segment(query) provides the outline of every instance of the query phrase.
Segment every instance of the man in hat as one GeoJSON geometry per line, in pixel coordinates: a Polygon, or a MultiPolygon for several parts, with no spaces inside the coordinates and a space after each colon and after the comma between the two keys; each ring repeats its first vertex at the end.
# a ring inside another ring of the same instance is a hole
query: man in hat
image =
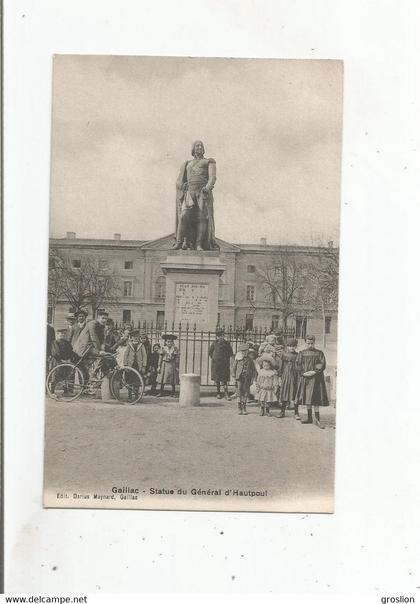
{"type": "Polygon", "coordinates": [[[56,339],[52,342],[51,351],[51,355],[54,360],[56,364],[70,360],[72,356],[73,352],[70,342],[67,339],[67,335],[68,331],[65,327],[65,329],[60,329],[56,331],[56,339]]]}
{"type": "MultiPolygon", "coordinates": [[[[71,344],[67,339],[68,333],[68,328],[56,330],[56,339],[52,342],[51,351],[51,357],[50,370],[62,363],[72,360],[73,352],[71,344]]],[[[65,379],[69,372],[69,367],[59,367],[53,372],[49,386],[51,391],[54,392],[58,381],[65,379]]],[[[65,385],[65,390],[67,389],[65,385]]]]}
{"type": "Polygon", "coordinates": [[[107,354],[105,350],[104,342],[105,338],[105,325],[108,318],[108,313],[105,311],[98,311],[96,319],[87,322],[84,328],[81,332],[74,346],[74,353],[80,358],[86,355],[85,372],[85,378],[88,371],[88,367],[92,364],[92,360],[96,359],[101,362],[97,363],[105,372],[106,365],[101,358],[107,354]]]}
{"type": "Polygon", "coordinates": [[[76,317],[74,313],[73,312],[69,312],[66,316],[66,322],[67,326],[66,333],[66,338],[71,344],[73,336],[76,322],[76,317]]]}
{"type": "Polygon", "coordinates": [[[322,351],[315,348],[315,336],[307,336],[306,339],[307,348],[298,353],[296,361],[296,368],[298,372],[299,378],[296,400],[297,404],[305,405],[307,408],[308,420],[301,422],[304,424],[314,424],[321,428],[319,407],[329,405],[324,376],[324,372],[326,365],[325,355],[322,351]]]}
{"type": "Polygon", "coordinates": [[[230,377],[230,362],[233,352],[231,345],[225,338],[225,333],[223,329],[216,329],[216,341],[211,344],[209,351],[209,355],[211,359],[211,379],[216,383],[217,391],[217,398],[222,399],[221,388],[221,384],[223,385],[224,389],[225,398],[229,399],[228,384],[230,377]]]}
{"type": "Polygon", "coordinates": [[[73,329],[73,333],[71,343],[74,350],[74,348],[78,338],[86,325],[88,313],[82,309],[75,314],[76,319],[76,323],[73,329]]]}
{"type": "Polygon", "coordinates": [[[177,338],[176,334],[164,334],[161,336],[164,343],[160,351],[160,360],[159,373],[160,391],[157,396],[163,398],[165,385],[171,385],[172,391],[171,396],[176,397],[175,388],[178,378],[178,374],[179,352],[174,343],[177,338]]]}

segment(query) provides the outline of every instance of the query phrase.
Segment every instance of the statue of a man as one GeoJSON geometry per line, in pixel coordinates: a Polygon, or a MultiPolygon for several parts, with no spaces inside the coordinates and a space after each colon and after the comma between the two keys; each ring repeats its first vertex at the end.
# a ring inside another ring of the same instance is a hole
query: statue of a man
{"type": "Polygon", "coordinates": [[[188,249],[207,250],[218,249],[215,239],[215,231],[212,190],[216,181],[216,163],[214,159],[204,157],[205,150],[202,141],[194,141],[191,151],[193,159],[183,163],[176,184],[177,193],[176,198],[176,224],[175,233],[176,241],[173,249],[188,249]]]}

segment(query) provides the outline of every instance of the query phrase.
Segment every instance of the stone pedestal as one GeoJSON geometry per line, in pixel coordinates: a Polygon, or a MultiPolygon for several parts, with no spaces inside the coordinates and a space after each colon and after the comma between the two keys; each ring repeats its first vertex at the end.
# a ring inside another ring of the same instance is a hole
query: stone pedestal
{"type": "Polygon", "coordinates": [[[191,329],[195,323],[197,330],[213,331],[217,324],[219,289],[219,278],[227,267],[221,263],[218,251],[170,251],[165,262],[161,263],[161,268],[166,277],[165,319],[169,327],[174,322],[177,330],[180,322],[183,330],[189,325],[191,329]]]}
{"type": "Polygon", "coordinates": [[[190,374],[180,374],[180,385],[179,406],[185,407],[198,406],[200,403],[200,376],[197,374],[188,373],[190,374]]]}

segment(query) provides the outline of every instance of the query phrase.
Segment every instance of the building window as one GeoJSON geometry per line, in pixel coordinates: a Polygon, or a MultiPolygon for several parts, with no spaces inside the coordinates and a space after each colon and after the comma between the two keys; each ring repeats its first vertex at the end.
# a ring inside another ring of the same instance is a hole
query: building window
{"type": "Polygon", "coordinates": [[[255,299],[255,286],[251,285],[247,285],[246,288],[246,297],[247,301],[254,301],[255,299]]]}
{"type": "Polygon", "coordinates": [[[272,327],[273,329],[277,329],[279,326],[279,319],[280,319],[279,315],[272,315],[272,327]]]}
{"type": "Polygon", "coordinates": [[[124,281],[123,284],[123,296],[126,297],[131,297],[133,294],[133,285],[132,281],[124,281]]]}
{"type": "Polygon", "coordinates": [[[245,321],[245,329],[249,331],[253,330],[253,326],[254,316],[253,314],[246,314],[245,321]]]}
{"type": "Polygon", "coordinates": [[[325,319],[325,334],[330,334],[331,332],[331,317],[326,316],[325,319]]]}
{"type": "Polygon", "coordinates": [[[160,276],[156,281],[155,286],[155,298],[164,300],[166,296],[166,280],[164,276],[160,276]]]}
{"type": "Polygon", "coordinates": [[[122,314],[122,322],[125,323],[131,323],[131,310],[127,309],[123,309],[122,314]]]}
{"type": "Polygon", "coordinates": [[[156,316],[156,327],[159,331],[160,330],[164,328],[164,323],[165,315],[164,311],[158,310],[156,316]]]}
{"type": "Polygon", "coordinates": [[[133,261],[125,261],[124,264],[124,269],[126,270],[133,269],[133,261]]]}
{"type": "Polygon", "coordinates": [[[248,265],[247,268],[247,273],[255,273],[255,265],[248,265]]]}
{"type": "Polygon", "coordinates": [[[74,259],[73,258],[72,263],[73,268],[81,268],[81,260],[79,259],[74,259]]]}

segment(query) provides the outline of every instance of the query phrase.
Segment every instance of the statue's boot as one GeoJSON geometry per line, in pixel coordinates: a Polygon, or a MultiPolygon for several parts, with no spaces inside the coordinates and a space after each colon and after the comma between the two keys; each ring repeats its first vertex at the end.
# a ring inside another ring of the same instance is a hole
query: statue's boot
{"type": "Polygon", "coordinates": [[[177,241],[173,246],[174,251],[175,250],[178,250],[182,248],[182,243],[177,241]]]}

